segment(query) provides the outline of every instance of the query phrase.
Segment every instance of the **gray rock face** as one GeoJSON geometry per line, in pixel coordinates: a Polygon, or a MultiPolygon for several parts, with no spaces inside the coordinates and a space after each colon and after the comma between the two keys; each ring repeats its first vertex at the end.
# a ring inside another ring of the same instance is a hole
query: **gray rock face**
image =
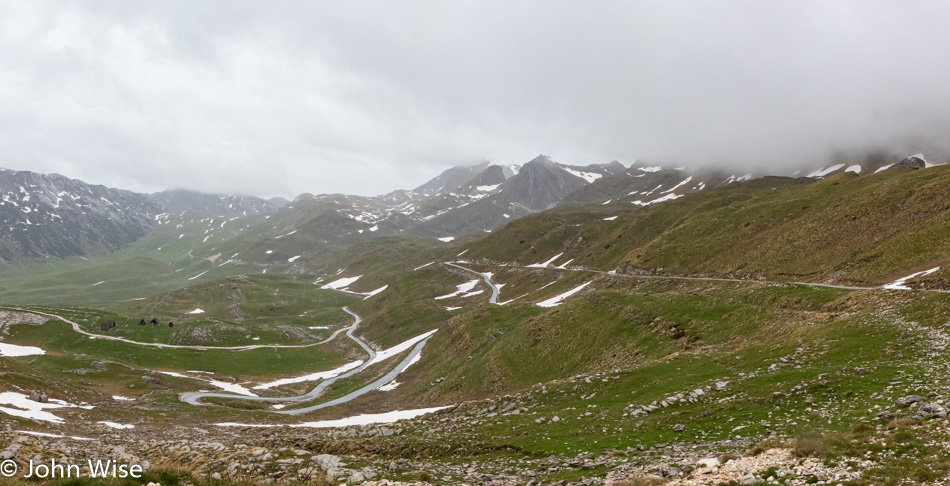
{"type": "Polygon", "coordinates": [[[917,169],[921,169],[926,167],[925,161],[921,158],[917,156],[910,156],[893,165],[893,168],[902,168],[917,169]]]}
{"type": "Polygon", "coordinates": [[[506,187],[505,202],[517,204],[531,211],[541,211],[551,208],[575,190],[585,187],[588,183],[583,179],[569,173],[545,156],[541,155],[524,165],[522,169],[517,176],[513,177],[506,187]]]}
{"type": "Polygon", "coordinates": [[[0,260],[8,262],[30,258],[78,256],[112,252],[132,243],[150,231],[154,224],[153,217],[161,212],[161,207],[144,195],[97,185],[92,185],[56,174],[45,175],[31,172],[0,169],[0,222],[5,228],[0,234],[0,260]]]}

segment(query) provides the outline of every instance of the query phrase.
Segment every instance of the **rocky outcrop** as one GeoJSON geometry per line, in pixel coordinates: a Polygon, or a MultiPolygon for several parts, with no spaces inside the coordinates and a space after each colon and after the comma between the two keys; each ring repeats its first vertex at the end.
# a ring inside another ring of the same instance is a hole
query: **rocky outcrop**
{"type": "Polygon", "coordinates": [[[892,168],[901,169],[901,168],[914,169],[921,169],[926,167],[926,163],[924,159],[918,155],[907,157],[899,162],[893,165],[892,168]]]}

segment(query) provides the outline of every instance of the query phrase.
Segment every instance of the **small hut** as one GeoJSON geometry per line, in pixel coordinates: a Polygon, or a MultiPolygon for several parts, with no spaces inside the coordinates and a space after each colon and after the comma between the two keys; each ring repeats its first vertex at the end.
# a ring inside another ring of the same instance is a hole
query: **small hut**
{"type": "Polygon", "coordinates": [[[174,327],[174,323],[170,321],[168,324],[169,329],[174,327]]]}
{"type": "Polygon", "coordinates": [[[156,326],[159,324],[157,318],[153,318],[150,322],[151,325],[156,326]]]}
{"type": "Polygon", "coordinates": [[[115,321],[113,320],[106,320],[108,321],[103,321],[99,323],[99,329],[102,331],[107,331],[115,327],[115,321]]]}
{"type": "Polygon", "coordinates": [[[143,319],[141,319],[139,325],[143,326],[147,324],[145,320],[143,319]]]}

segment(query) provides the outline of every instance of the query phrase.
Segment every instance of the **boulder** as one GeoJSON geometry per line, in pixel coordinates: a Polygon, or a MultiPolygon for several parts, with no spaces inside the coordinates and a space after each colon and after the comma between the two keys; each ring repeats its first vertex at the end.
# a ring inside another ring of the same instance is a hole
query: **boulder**
{"type": "Polygon", "coordinates": [[[345,465],[340,457],[335,455],[327,454],[320,454],[312,457],[312,461],[320,468],[325,471],[334,468],[339,468],[345,465]]]}
{"type": "Polygon", "coordinates": [[[899,162],[893,165],[893,168],[899,168],[920,169],[926,167],[926,163],[920,155],[915,155],[903,159],[899,162]]]}
{"type": "Polygon", "coordinates": [[[920,402],[922,399],[922,397],[918,395],[911,395],[899,398],[895,403],[896,408],[906,408],[912,405],[912,404],[920,402]]]}

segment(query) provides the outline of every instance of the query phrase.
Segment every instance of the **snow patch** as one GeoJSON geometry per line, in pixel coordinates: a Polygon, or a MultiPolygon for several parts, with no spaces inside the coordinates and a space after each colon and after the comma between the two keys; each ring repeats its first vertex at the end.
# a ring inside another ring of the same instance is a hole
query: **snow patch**
{"type": "Polygon", "coordinates": [[[823,177],[836,171],[844,167],[846,165],[842,163],[843,164],[838,164],[825,168],[819,169],[807,175],[806,177],[823,177]]]}
{"type": "Polygon", "coordinates": [[[377,352],[376,356],[371,360],[369,364],[374,364],[385,360],[402,353],[410,348],[420,341],[429,337],[439,329],[436,329],[407,340],[390,348],[377,352]]]}
{"type": "Polygon", "coordinates": [[[223,390],[236,394],[248,396],[258,396],[243,386],[239,384],[227,382],[216,380],[210,380],[209,383],[214,386],[223,390]]]}
{"type": "Polygon", "coordinates": [[[440,240],[438,241],[447,242],[445,243],[453,241],[455,238],[451,236],[447,237],[442,237],[436,239],[440,240]]]}
{"type": "Polygon", "coordinates": [[[662,197],[649,201],[645,202],[640,200],[632,201],[632,204],[643,206],[647,206],[658,203],[673,200],[682,197],[681,195],[671,193],[662,197]]]}
{"type": "Polygon", "coordinates": [[[134,428],[134,425],[122,424],[114,422],[108,421],[99,421],[98,423],[114,429],[130,429],[134,428]]]}
{"type": "Polygon", "coordinates": [[[562,167],[562,169],[575,176],[584,179],[587,183],[592,183],[598,179],[603,177],[603,174],[589,172],[585,172],[572,169],[566,167],[562,167]]]}
{"type": "Polygon", "coordinates": [[[903,290],[911,290],[911,288],[905,285],[906,282],[912,279],[928,275],[937,271],[941,268],[939,266],[934,268],[927,270],[915,273],[899,279],[889,284],[882,286],[886,289],[903,290]]]}
{"type": "Polygon", "coordinates": [[[894,165],[892,164],[888,164],[877,169],[874,173],[882,172],[883,171],[888,169],[894,165]]]}
{"type": "MultiPolygon", "coordinates": [[[[396,422],[402,420],[410,419],[452,407],[452,405],[446,406],[409,410],[400,410],[382,413],[372,414],[364,414],[340,419],[288,424],[284,426],[299,428],[328,428],[352,426],[376,424],[387,424],[396,422]]],[[[270,427],[281,426],[277,424],[247,424],[228,422],[215,424],[216,426],[225,427],[270,427]]]]}
{"type": "Polygon", "coordinates": [[[205,312],[204,310],[200,308],[197,308],[187,313],[188,314],[201,314],[205,312]]]}
{"type": "Polygon", "coordinates": [[[413,269],[413,271],[417,271],[418,270],[426,267],[431,265],[435,263],[434,261],[422,265],[413,269]]]}
{"type": "Polygon", "coordinates": [[[388,288],[388,284],[375,290],[365,293],[365,296],[363,300],[366,300],[380,293],[388,288]]]}
{"type": "Polygon", "coordinates": [[[8,343],[0,342],[0,357],[16,357],[21,356],[42,355],[46,354],[45,350],[38,347],[17,345],[8,343]]]}
{"type": "Polygon", "coordinates": [[[321,289],[326,289],[339,290],[343,289],[358,280],[362,275],[353,277],[341,278],[329,283],[322,286],[321,289]]]}
{"type": "Polygon", "coordinates": [[[469,292],[477,285],[479,281],[478,279],[475,279],[456,286],[457,290],[455,292],[441,296],[435,298],[435,300],[440,300],[455,297],[469,292]]]}
{"type": "Polygon", "coordinates": [[[398,387],[401,383],[394,379],[390,382],[378,388],[379,391],[391,391],[398,387]]]}
{"type": "Polygon", "coordinates": [[[692,180],[692,176],[687,177],[687,178],[671,188],[661,192],[661,194],[669,193],[682,186],[688,183],[692,180]]]}
{"type": "Polygon", "coordinates": [[[558,306],[562,301],[571,296],[579,292],[585,288],[593,282],[587,282],[577,287],[552,298],[535,304],[538,306],[548,308],[558,306]]]}
{"type": "Polygon", "coordinates": [[[0,395],[0,405],[8,405],[6,406],[0,406],[0,412],[17,417],[55,423],[64,423],[63,419],[45,410],[48,409],[73,408],[79,408],[90,409],[94,407],[90,406],[82,406],[71,404],[61,400],[50,399],[48,403],[42,403],[30,400],[28,396],[24,394],[16,392],[2,392],[0,395]]]}
{"type": "Polygon", "coordinates": [[[529,268],[546,268],[556,260],[563,255],[563,252],[558,254],[549,260],[545,262],[541,263],[537,263],[529,265],[526,266],[529,268]]]}
{"type": "Polygon", "coordinates": [[[360,366],[364,362],[361,360],[351,362],[333,370],[318,372],[291,378],[286,378],[260,384],[252,388],[256,390],[263,390],[279,386],[290,384],[313,381],[328,379],[337,376],[360,366]]]}

